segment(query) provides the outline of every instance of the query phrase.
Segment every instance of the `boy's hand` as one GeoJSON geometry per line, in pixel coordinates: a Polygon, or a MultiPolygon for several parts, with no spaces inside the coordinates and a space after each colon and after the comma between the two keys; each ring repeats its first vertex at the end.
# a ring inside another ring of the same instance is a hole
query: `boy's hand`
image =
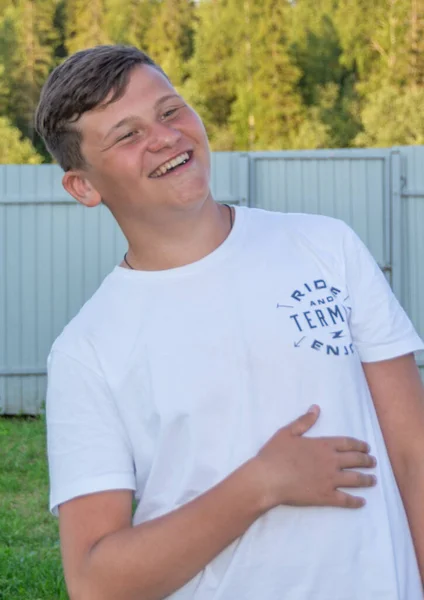
{"type": "Polygon", "coordinates": [[[266,443],[252,462],[255,466],[257,476],[264,494],[264,498],[267,509],[278,505],[315,506],[332,506],[350,508],[361,508],[365,503],[365,499],[345,493],[337,488],[361,488],[374,486],[376,482],[375,475],[350,470],[376,467],[376,459],[369,454],[370,448],[366,442],[347,437],[331,437],[311,438],[302,436],[317,422],[320,411],[319,407],[313,405],[308,412],[280,430],[266,443]]]}

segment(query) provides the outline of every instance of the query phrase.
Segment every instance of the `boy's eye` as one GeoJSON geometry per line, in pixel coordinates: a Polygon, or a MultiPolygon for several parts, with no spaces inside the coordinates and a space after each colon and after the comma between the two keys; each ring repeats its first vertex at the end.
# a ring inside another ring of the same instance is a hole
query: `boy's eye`
{"type": "Polygon", "coordinates": [[[125,136],[120,137],[118,141],[120,141],[131,138],[133,136],[138,132],[134,131],[131,131],[124,135],[125,136]]]}
{"type": "Polygon", "coordinates": [[[175,108],[167,110],[164,114],[163,112],[162,118],[166,118],[173,115],[178,109],[176,108],[175,108]]]}

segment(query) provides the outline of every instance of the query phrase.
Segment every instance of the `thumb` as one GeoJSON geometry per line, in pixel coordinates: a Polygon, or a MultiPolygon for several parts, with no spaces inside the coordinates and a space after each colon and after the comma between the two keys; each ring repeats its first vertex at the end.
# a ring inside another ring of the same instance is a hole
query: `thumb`
{"type": "Polygon", "coordinates": [[[316,422],[320,414],[320,408],[316,405],[312,405],[306,413],[298,418],[289,425],[289,429],[291,430],[292,434],[297,436],[301,436],[307,432],[316,422]]]}

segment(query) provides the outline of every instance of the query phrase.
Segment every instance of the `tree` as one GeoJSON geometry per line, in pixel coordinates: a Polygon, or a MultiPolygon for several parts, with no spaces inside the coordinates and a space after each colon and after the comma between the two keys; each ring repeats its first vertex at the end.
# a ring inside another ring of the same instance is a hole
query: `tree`
{"type": "Polygon", "coordinates": [[[192,0],[162,0],[158,5],[151,22],[149,29],[146,34],[146,41],[148,52],[152,57],[162,68],[176,87],[180,86],[188,77],[188,69],[187,64],[193,53],[194,19],[194,5],[192,0]]]}
{"type": "Polygon", "coordinates": [[[42,158],[36,151],[28,139],[22,139],[20,131],[15,127],[11,123],[6,117],[0,117],[0,164],[41,164],[42,158]]]}
{"type": "Polygon", "coordinates": [[[336,12],[335,17],[343,51],[342,62],[349,67],[355,69],[358,77],[358,91],[365,96],[379,89],[386,84],[404,86],[407,82],[410,71],[410,42],[412,38],[416,41],[418,20],[418,13],[416,9],[415,14],[417,18],[413,21],[411,11],[415,4],[415,9],[422,0],[374,0],[370,3],[366,0],[339,0],[339,4],[336,12]],[[415,27],[415,34],[410,33],[413,22],[415,27]]]}
{"type": "Polygon", "coordinates": [[[289,148],[292,144],[292,138],[301,123],[303,110],[302,99],[297,89],[302,72],[294,65],[289,53],[288,34],[290,19],[290,4],[279,0],[244,0],[242,9],[248,12],[249,19],[244,19],[247,35],[250,42],[250,51],[246,59],[233,74],[237,84],[237,99],[232,107],[231,122],[237,134],[237,147],[241,149],[255,149],[260,150],[289,148]]]}
{"type": "Polygon", "coordinates": [[[362,113],[362,119],[364,131],[356,137],[355,142],[357,146],[368,147],[389,147],[399,145],[407,145],[424,144],[424,88],[407,89],[402,92],[396,87],[392,85],[386,85],[368,98],[362,113]]]}
{"type": "Polygon", "coordinates": [[[229,128],[229,120],[231,113],[231,107],[236,97],[236,82],[234,81],[232,60],[235,52],[240,59],[238,42],[240,38],[237,29],[239,12],[236,0],[203,0],[197,7],[195,24],[194,53],[188,64],[189,77],[184,83],[181,89],[185,97],[196,109],[202,118],[208,132],[211,146],[214,150],[229,150],[234,149],[234,137],[229,128]]]}
{"type": "Polygon", "coordinates": [[[295,134],[292,138],[291,148],[296,150],[313,149],[323,149],[331,146],[331,131],[329,126],[324,123],[321,116],[319,107],[312,106],[307,110],[301,123],[295,134]]]}
{"type": "Polygon", "coordinates": [[[306,104],[310,106],[317,102],[321,87],[331,83],[341,85],[346,74],[346,69],[339,63],[342,51],[337,30],[334,21],[334,13],[337,2],[333,0],[297,0],[292,6],[290,13],[290,26],[288,30],[288,38],[292,60],[301,71],[302,75],[299,82],[299,88],[306,104]]]}
{"type": "Polygon", "coordinates": [[[300,139],[316,139],[317,145],[308,147],[322,147],[323,142],[328,147],[347,147],[351,145],[360,128],[358,117],[358,95],[355,88],[355,72],[352,67],[342,64],[342,48],[335,18],[339,0],[297,0],[292,4],[291,23],[289,30],[290,52],[293,61],[302,73],[298,87],[307,110],[305,121],[301,130],[309,132],[307,136],[301,134],[300,139]],[[312,130],[314,135],[309,135],[312,130]]]}
{"type": "Polygon", "coordinates": [[[109,41],[105,25],[105,0],[91,0],[88,2],[85,0],[67,0],[66,7],[66,25],[65,29],[66,35],[65,45],[68,53],[71,54],[77,51],[94,46],[108,43],[109,41]]]}
{"type": "Polygon", "coordinates": [[[410,5],[408,19],[408,33],[407,37],[408,59],[408,68],[407,79],[410,86],[424,86],[424,0],[410,0],[409,5],[410,5]]]}
{"type": "Polygon", "coordinates": [[[360,112],[363,129],[355,138],[355,145],[384,146],[401,143],[416,143],[421,137],[421,109],[419,105],[424,78],[424,0],[375,0],[371,3],[364,0],[357,0],[354,4],[348,0],[340,0],[336,16],[343,52],[342,61],[356,70],[357,80],[356,89],[360,96],[360,112]],[[408,110],[414,110],[413,114],[408,114],[408,110]]]}
{"type": "Polygon", "coordinates": [[[33,141],[35,138],[33,122],[33,114],[38,101],[41,88],[54,63],[54,53],[57,37],[53,26],[53,22],[56,6],[51,0],[18,0],[13,4],[9,4],[3,13],[0,23],[0,86],[2,90],[1,103],[1,112],[7,115],[22,132],[33,141]]]}
{"type": "Polygon", "coordinates": [[[126,3],[121,0],[105,0],[105,27],[107,32],[107,36],[113,43],[117,43],[135,46],[145,50],[147,49],[146,34],[150,27],[155,9],[157,5],[157,0],[126,0],[126,3]]]}

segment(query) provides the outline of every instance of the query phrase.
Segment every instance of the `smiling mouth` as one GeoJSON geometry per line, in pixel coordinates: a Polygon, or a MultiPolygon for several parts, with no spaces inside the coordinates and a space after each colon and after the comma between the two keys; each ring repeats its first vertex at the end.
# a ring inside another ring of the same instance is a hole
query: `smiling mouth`
{"type": "Polygon", "coordinates": [[[191,160],[193,153],[192,151],[186,151],[177,156],[173,159],[164,163],[153,172],[149,176],[149,178],[159,178],[164,176],[176,170],[180,167],[186,164],[191,160]]]}

